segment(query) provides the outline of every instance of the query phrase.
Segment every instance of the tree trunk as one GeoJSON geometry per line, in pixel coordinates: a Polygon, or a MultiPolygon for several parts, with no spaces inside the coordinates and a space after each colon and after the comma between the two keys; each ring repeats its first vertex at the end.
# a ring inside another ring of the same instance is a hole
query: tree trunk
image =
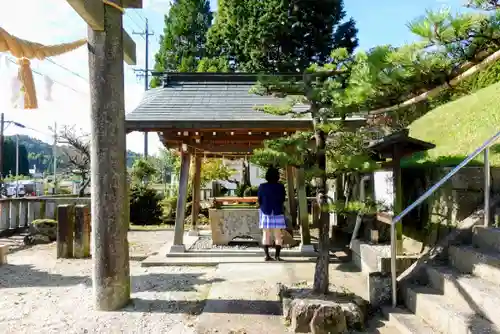
{"type": "Polygon", "coordinates": [[[86,178],[81,177],[83,178],[82,184],[81,182],[79,189],[79,193],[78,196],[80,197],[84,197],[85,195],[85,190],[89,184],[90,182],[90,178],[86,178]]]}
{"type": "Polygon", "coordinates": [[[323,130],[319,128],[320,119],[315,118],[314,123],[317,158],[316,162],[321,174],[316,177],[316,197],[317,203],[321,209],[319,223],[319,255],[316,263],[313,288],[315,292],[324,294],[328,293],[329,279],[329,215],[326,207],[328,204],[326,190],[326,136],[323,130]]]}

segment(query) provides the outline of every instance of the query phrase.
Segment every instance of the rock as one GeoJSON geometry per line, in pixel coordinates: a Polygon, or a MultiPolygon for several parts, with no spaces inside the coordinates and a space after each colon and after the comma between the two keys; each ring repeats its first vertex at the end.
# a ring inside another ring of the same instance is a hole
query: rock
{"type": "Polygon", "coordinates": [[[309,333],[310,329],[310,324],[313,317],[315,313],[316,309],[321,306],[317,303],[311,303],[310,301],[301,299],[294,299],[291,303],[290,309],[291,317],[291,328],[294,333],[309,333]]]}
{"type": "Polygon", "coordinates": [[[277,285],[277,294],[283,309],[283,315],[286,323],[290,325],[292,331],[296,333],[315,333],[319,334],[326,333],[343,333],[349,330],[362,330],[366,319],[367,303],[364,299],[353,294],[339,287],[332,286],[329,293],[325,295],[314,294],[311,287],[306,283],[302,283],[291,288],[279,283],[277,285]]]}
{"type": "Polygon", "coordinates": [[[345,303],[339,304],[344,314],[346,322],[348,328],[352,329],[361,330],[364,326],[365,316],[363,311],[360,306],[352,302],[348,302],[350,303],[345,303]]]}
{"type": "Polygon", "coordinates": [[[312,334],[330,334],[345,333],[347,330],[346,317],[345,319],[344,312],[339,304],[331,304],[329,305],[322,305],[315,309],[314,314],[310,322],[310,330],[312,334]]]}

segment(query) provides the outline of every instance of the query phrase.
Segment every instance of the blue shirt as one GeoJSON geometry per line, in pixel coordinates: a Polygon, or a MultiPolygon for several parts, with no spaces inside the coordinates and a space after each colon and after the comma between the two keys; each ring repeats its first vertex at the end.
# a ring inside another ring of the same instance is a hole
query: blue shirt
{"type": "Polygon", "coordinates": [[[264,183],[259,186],[258,193],[258,200],[262,213],[268,215],[274,214],[275,215],[280,215],[284,214],[283,205],[285,198],[286,194],[284,185],[280,183],[264,183]]]}

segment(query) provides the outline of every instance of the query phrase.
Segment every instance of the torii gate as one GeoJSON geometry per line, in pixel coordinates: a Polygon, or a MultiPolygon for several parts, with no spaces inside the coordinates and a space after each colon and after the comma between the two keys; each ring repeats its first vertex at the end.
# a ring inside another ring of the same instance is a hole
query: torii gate
{"type": "Polygon", "coordinates": [[[88,24],[89,72],[91,103],[91,201],[92,222],[93,294],[95,308],[99,310],[116,310],[125,306],[130,301],[130,280],[129,253],[127,236],[129,220],[129,209],[126,174],[126,145],[123,59],[129,64],[136,64],[135,43],[123,29],[122,15],[125,8],[142,8],[142,0],[66,0],[88,24]]]}

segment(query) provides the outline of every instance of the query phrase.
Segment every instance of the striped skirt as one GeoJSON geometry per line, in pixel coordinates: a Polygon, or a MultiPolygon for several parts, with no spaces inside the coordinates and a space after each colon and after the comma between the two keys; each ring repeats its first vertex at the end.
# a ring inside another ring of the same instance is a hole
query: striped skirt
{"type": "Polygon", "coordinates": [[[259,228],[264,229],[286,229],[287,227],[284,215],[276,215],[272,214],[270,215],[264,214],[260,209],[259,212],[259,228]]]}

